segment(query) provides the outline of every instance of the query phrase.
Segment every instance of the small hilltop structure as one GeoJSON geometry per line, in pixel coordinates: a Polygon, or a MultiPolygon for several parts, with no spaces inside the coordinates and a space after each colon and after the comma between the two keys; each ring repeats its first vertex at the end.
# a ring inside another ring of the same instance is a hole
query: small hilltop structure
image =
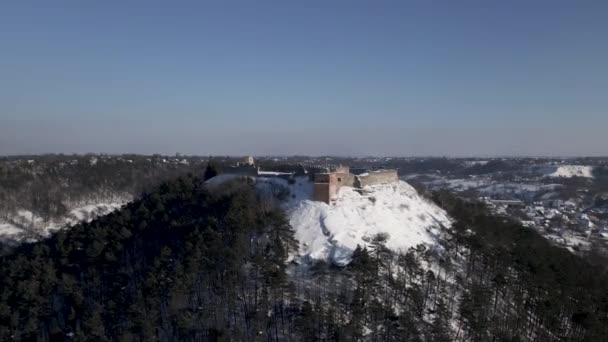
{"type": "Polygon", "coordinates": [[[312,200],[322,202],[329,204],[336,199],[339,190],[343,187],[351,187],[357,189],[362,189],[367,186],[382,184],[398,183],[399,179],[398,172],[394,169],[387,169],[371,170],[359,168],[351,168],[347,166],[339,166],[331,168],[323,167],[317,167],[318,172],[310,173],[304,169],[300,164],[297,172],[292,173],[269,171],[261,171],[260,167],[256,166],[253,157],[249,156],[244,158],[233,166],[226,168],[223,173],[228,174],[251,177],[277,177],[281,178],[292,179],[297,176],[308,176],[313,183],[313,191],[312,200]]]}

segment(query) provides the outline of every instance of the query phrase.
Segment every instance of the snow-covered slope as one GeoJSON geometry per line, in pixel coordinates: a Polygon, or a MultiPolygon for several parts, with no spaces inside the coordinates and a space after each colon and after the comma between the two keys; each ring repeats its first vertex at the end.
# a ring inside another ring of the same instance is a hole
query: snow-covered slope
{"type": "Polygon", "coordinates": [[[131,199],[126,198],[113,198],[112,201],[96,203],[92,203],[75,207],[65,216],[54,220],[46,221],[40,216],[28,210],[20,210],[4,219],[0,219],[0,239],[17,241],[25,239],[29,240],[49,235],[53,231],[82,222],[89,222],[96,217],[106,215],[119,208],[131,199]]]}
{"type": "Polygon", "coordinates": [[[303,261],[312,260],[328,260],[341,266],[348,263],[356,245],[367,246],[372,237],[380,233],[388,234],[387,247],[396,251],[404,251],[421,243],[433,248],[439,248],[438,239],[444,227],[449,227],[451,222],[445,211],[420,196],[413,187],[402,181],[392,184],[370,186],[360,191],[353,188],[341,188],[336,201],[330,205],[320,202],[311,201],[312,184],[307,177],[298,178],[294,184],[288,184],[285,180],[274,178],[258,178],[257,187],[267,190],[282,185],[290,189],[289,197],[282,204],[289,216],[291,224],[295,230],[296,237],[300,242],[300,252],[295,257],[303,261]]]}
{"type": "Polygon", "coordinates": [[[557,170],[549,175],[551,177],[560,177],[567,178],[578,177],[593,178],[593,166],[575,165],[562,165],[557,168],[557,170]]]}

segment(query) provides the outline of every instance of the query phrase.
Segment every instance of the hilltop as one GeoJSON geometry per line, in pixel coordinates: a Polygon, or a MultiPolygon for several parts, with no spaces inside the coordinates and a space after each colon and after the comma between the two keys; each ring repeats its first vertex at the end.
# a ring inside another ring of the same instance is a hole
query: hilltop
{"type": "Polygon", "coordinates": [[[450,227],[451,222],[446,212],[430,201],[420,196],[414,188],[402,180],[392,184],[382,184],[367,186],[360,190],[350,187],[343,187],[338,191],[337,198],[330,204],[312,200],[313,184],[308,177],[298,177],[292,182],[279,178],[258,177],[256,182],[259,190],[277,193],[277,187],[284,187],[289,193],[283,195],[284,201],[280,205],[285,210],[294,229],[296,238],[300,241],[300,248],[297,257],[302,261],[326,260],[342,266],[347,264],[357,246],[367,247],[375,235],[382,234],[387,236],[387,247],[396,252],[404,252],[422,243],[431,249],[441,249],[439,242],[445,229],[450,227]]]}

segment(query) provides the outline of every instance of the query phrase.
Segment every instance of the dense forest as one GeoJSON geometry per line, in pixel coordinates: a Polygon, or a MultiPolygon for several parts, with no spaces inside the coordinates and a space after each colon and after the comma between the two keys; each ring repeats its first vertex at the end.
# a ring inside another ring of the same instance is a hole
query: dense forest
{"type": "Polygon", "coordinates": [[[250,181],[235,181],[210,192],[201,179],[190,175],[166,182],[111,215],[61,231],[37,243],[24,244],[0,259],[0,340],[183,341],[603,341],[608,340],[608,310],[607,279],[605,270],[550,244],[533,231],[503,218],[490,216],[481,204],[465,202],[448,193],[435,193],[432,198],[456,219],[448,237],[438,248],[419,247],[398,254],[385,247],[386,236],[376,235],[366,248],[356,248],[349,266],[341,268],[319,261],[310,265],[289,257],[299,248],[285,213],[257,193],[250,181]]]}

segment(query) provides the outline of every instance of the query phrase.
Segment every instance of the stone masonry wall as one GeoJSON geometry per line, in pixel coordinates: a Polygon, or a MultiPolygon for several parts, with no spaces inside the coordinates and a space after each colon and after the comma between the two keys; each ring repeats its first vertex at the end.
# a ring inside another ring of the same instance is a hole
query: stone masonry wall
{"type": "Polygon", "coordinates": [[[329,204],[331,200],[330,188],[330,184],[328,183],[314,183],[313,201],[317,201],[322,202],[329,204]]]}
{"type": "Polygon", "coordinates": [[[328,203],[335,199],[340,188],[344,186],[359,188],[362,188],[369,185],[384,184],[388,184],[396,182],[399,180],[397,170],[379,170],[356,176],[350,173],[339,172],[327,173],[318,173],[314,175],[314,185],[313,200],[328,203]]]}
{"type": "Polygon", "coordinates": [[[371,171],[367,174],[356,176],[356,180],[354,186],[358,188],[362,188],[369,185],[383,184],[387,184],[397,182],[399,179],[398,175],[397,170],[383,170],[371,171]]]}
{"type": "Polygon", "coordinates": [[[313,200],[323,202],[329,204],[332,199],[335,198],[337,192],[336,181],[337,180],[334,174],[328,173],[318,173],[314,175],[314,185],[313,200]]]}

